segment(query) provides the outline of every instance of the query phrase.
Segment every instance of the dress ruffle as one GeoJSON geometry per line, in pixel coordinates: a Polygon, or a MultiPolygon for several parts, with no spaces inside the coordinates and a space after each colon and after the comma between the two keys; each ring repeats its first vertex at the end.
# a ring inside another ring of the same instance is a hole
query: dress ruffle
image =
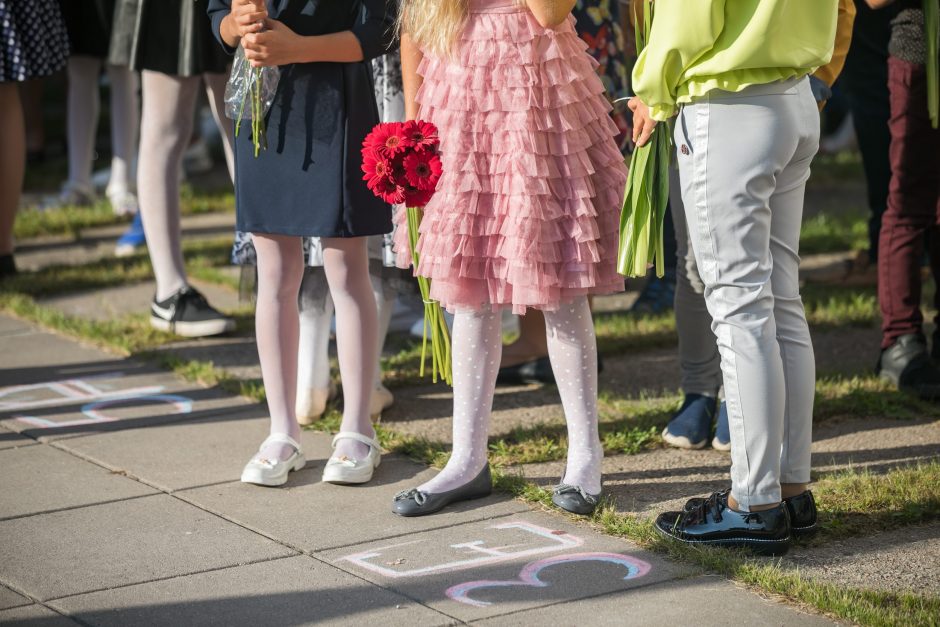
{"type": "MultiPolygon", "coordinates": [[[[555,29],[542,28],[528,10],[500,9],[472,12],[454,56],[445,59],[426,54],[418,70],[424,81],[417,95],[421,118],[435,123],[440,131],[444,171],[436,194],[425,209],[418,245],[420,260],[415,272],[432,280],[431,296],[450,310],[510,305],[515,313],[524,313],[528,307],[551,310],[580,296],[622,291],[624,282],[615,269],[620,213],[627,171],[614,139],[619,131],[608,115],[611,109],[596,71],[597,63],[586,52],[586,44],[575,34],[573,17],[555,29]]],[[[395,236],[400,265],[407,267],[411,261],[404,227],[395,236]]]]}

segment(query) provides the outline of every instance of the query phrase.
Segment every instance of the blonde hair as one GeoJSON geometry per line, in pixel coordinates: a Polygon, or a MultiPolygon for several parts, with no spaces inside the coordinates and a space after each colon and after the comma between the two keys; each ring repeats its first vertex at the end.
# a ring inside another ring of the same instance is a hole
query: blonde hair
{"type": "Polygon", "coordinates": [[[465,25],[469,11],[469,0],[405,0],[401,3],[398,24],[399,32],[408,34],[415,43],[422,49],[437,55],[446,56],[451,52],[465,25]]]}

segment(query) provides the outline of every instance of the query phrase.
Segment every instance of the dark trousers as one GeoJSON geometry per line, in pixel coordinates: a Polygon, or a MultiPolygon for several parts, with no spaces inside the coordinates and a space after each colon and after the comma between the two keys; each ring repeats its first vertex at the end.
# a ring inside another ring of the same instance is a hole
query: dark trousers
{"type": "Polygon", "coordinates": [[[887,85],[887,46],[890,35],[890,21],[894,14],[893,9],[872,10],[861,0],[856,0],[857,13],[853,29],[852,42],[843,72],[837,84],[844,90],[852,116],[866,180],[869,210],[869,256],[872,261],[877,260],[881,219],[886,207],[891,171],[888,157],[890,138],[888,127],[890,109],[887,85]]]}
{"type": "MultiPolygon", "coordinates": [[[[883,349],[889,346],[902,334],[921,333],[923,320],[920,305],[922,290],[920,268],[926,245],[930,248],[931,267],[935,281],[940,275],[940,131],[931,127],[927,107],[926,73],[924,66],[889,57],[888,65],[891,114],[889,125],[891,135],[890,156],[892,172],[886,212],[883,217],[880,238],[879,277],[879,298],[883,321],[883,349]]],[[[940,307],[940,289],[935,303],[940,307]]]]}

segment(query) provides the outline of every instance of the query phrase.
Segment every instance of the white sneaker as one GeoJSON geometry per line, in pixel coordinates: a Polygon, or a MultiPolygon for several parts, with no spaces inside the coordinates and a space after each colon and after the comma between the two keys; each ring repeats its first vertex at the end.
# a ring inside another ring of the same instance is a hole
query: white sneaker
{"type": "Polygon", "coordinates": [[[361,461],[349,458],[345,456],[339,458],[331,457],[324,468],[322,481],[337,484],[361,484],[370,481],[376,468],[380,465],[381,457],[381,448],[378,441],[356,432],[340,432],[333,439],[332,446],[335,451],[337,442],[341,439],[354,439],[367,445],[371,448],[366,459],[361,461]]]}
{"type": "Polygon", "coordinates": [[[298,389],[297,397],[295,408],[297,420],[300,425],[305,426],[312,424],[322,417],[330,400],[336,396],[336,386],[331,382],[328,388],[324,389],[316,388],[308,388],[298,389]]]}
{"type": "Polygon", "coordinates": [[[305,465],[306,461],[300,445],[292,438],[286,434],[271,434],[259,447],[259,452],[246,465],[241,476],[241,482],[267,486],[279,486],[286,483],[290,470],[296,471],[302,469],[305,465]],[[268,444],[281,443],[291,445],[294,449],[294,453],[285,461],[258,456],[268,444]]]}
{"type": "Polygon", "coordinates": [[[381,418],[381,413],[393,405],[395,400],[393,393],[380,383],[372,392],[370,403],[370,415],[375,422],[379,422],[381,418]]]}
{"type": "Polygon", "coordinates": [[[115,215],[120,216],[133,215],[137,213],[139,208],[137,196],[130,192],[126,190],[109,190],[105,193],[111,205],[115,215]]]}

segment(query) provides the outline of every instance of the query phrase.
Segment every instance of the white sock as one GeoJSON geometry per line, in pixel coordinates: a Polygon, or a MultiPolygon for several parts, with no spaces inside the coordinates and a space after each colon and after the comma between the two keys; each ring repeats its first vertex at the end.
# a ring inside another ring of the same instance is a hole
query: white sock
{"type": "Polygon", "coordinates": [[[334,310],[333,302],[326,284],[326,278],[322,267],[306,267],[301,287],[300,304],[300,345],[298,353],[298,390],[328,389],[330,381],[329,345],[330,339],[330,328],[334,310]]]}
{"type": "Polygon", "coordinates": [[[126,66],[107,65],[107,69],[111,87],[111,134],[112,156],[110,180],[107,189],[108,193],[128,193],[131,189],[131,180],[134,160],[136,159],[137,138],[139,129],[138,75],[126,66]]]}
{"type": "Polygon", "coordinates": [[[598,433],[597,390],[597,349],[591,311],[586,297],[581,297],[569,304],[562,304],[557,311],[544,311],[549,354],[557,385],[564,409],[568,428],[568,450],[567,465],[563,483],[580,487],[590,494],[600,494],[603,452],[598,433]]]}
{"type": "Polygon", "coordinates": [[[102,63],[99,59],[87,56],[71,56],[68,62],[68,95],[67,118],[68,146],[68,179],[67,186],[85,190],[92,188],[91,177],[100,104],[99,83],[98,79],[102,63]]]}
{"type": "Polygon", "coordinates": [[[437,476],[417,488],[426,493],[439,493],[452,490],[467,483],[477,476],[487,462],[488,440],[489,427],[496,380],[502,352],[501,321],[500,312],[487,309],[479,312],[459,311],[454,318],[452,353],[454,407],[453,418],[453,452],[445,468],[437,476]]]}

